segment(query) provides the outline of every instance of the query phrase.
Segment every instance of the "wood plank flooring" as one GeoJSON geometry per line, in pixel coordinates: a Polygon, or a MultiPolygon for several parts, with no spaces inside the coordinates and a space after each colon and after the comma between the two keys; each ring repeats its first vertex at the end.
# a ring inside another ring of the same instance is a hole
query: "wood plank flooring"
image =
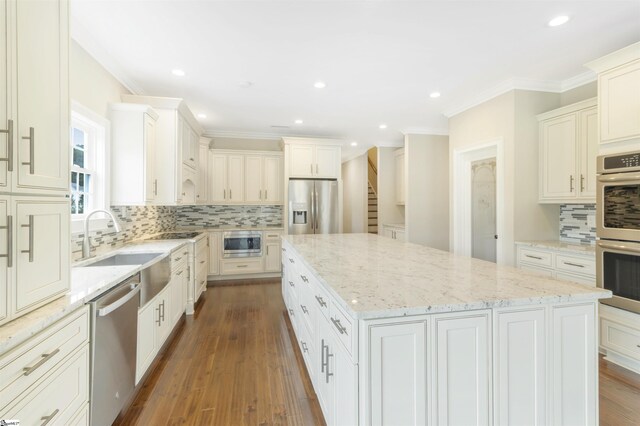
{"type": "MultiPolygon", "coordinates": [[[[257,283],[246,282],[237,285],[209,287],[193,318],[188,317],[160,358],[154,370],[149,374],[131,406],[115,423],[122,425],[324,425],[324,419],[284,310],[279,280],[257,283]]],[[[600,358],[600,425],[605,426],[640,425],[640,376],[608,362],[600,358]]]]}

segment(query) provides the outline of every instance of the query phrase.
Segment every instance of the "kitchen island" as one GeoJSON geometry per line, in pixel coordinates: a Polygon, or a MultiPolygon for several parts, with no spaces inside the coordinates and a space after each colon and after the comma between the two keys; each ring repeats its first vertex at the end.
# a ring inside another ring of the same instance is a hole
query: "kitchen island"
{"type": "Polygon", "coordinates": [[[598,424],[597,376],[597,319],[598,299],[612,296],[608,291],[534,275],[520,270],[369,234],[336,234],[332,235],[292,235],[283,237],[283,297],[307,368],[328,424],[444,425],[449,424],[598,424]]]}

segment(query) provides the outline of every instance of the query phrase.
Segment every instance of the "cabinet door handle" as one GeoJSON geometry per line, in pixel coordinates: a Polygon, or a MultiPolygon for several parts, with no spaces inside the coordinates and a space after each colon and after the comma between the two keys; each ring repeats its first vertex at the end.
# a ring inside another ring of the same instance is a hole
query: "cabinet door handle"
{"type": "Polygon", "coordinates": [[[23,374],[24,376],[28,376],[44,364],[54,356],[61,350],[59,348],[47,354],[42,354],[42,357],[37,363],[30,367],[27,367],[23,368],[23,374]]]}
{"type": "Polygon", "coordinates": [[[574,179],[573,175],[570,175],[570,192],[573,192],[574,190],[574,179]]]}
{"type": "Polygon", "coordinates": [[[308,348],[305,342],[303,341],[301,341],[301,345],[303,349],[303,352],[308,352],[308,348]]]}
{"type": "Polygon", "coordinates": [[[268,190],[266,188],[265,190],[265,194],[264,199],[266,200],[268,199],[268,195],[266,194],[268,194],[268,190]]]}
{"type": "Polygon", "coordinates": [[[327,304],[323,299],[322,297],[316,295],[315,297],[321,307],[326,307],[327,305],[327,304]]]}
{"type": "Polygon", "coordinates": [[[289,284],[291,287],[295,287],[295,286],[294,282],[290,281],[289,280],[289,284]]]}
{"type": "Polygon", "coordinates": [[[326,364],[325,375],[326,383],[329,383],[329,377],[334,375],[331,373],[329,371],[329,358],[334,356],[329,351],[329,347],[327,344],[326,349],[326,364]]]}
{"type": "Polygon", "coordinates": [[[41,426],[45,426],[46,425],[58,414],[59,410],[60,409],[55,409],[49,416],[41,417],[41,421],[42,419],[43,423],[41,423],[41,426]]]}
{"type": "Polygon", "coordinates": [[[226,199],[226,189],[223,189],[223,199],[227,200],[226,199]]]}
{"type": "Polygon", "coordinates": [[[325,348],[324,339],[321,339],[321,372],[324,373],[326,364],[325,361],[325,348]]]}
{"type": "Polygon", "coordinates": [[[585,267],[584,265],[568,262],[562,262],[566,265],[577,267],[583,268],[585,267]]]}
{"type": "Polygon", "coordinates": [[[308,283],[309,281],[307,277],[303,275],[301,275],[301,279],[304,280],[302,281],[308,283]]]}
{"type": "Polygon", "coordinates": [[[580,176],[580,180],[581,192],[584,192],[585,191],[584,182],[585,178],[584,180],[584,176],[582,173],[580,176]]]}
{"type": "Polygon", "coordinates": [[[262,190],[259,190],[259,200],[262,200],[262,190]]]}
{"type": "Polygon", "coordinates": [[[242,265],[238,265],[235,267],[240,268],[245,268],[249,266],[246,264],[240,264],[242,265]]]}
{"type": "Polygon", "coordinates": [[[0,133],[7,133],[7,157],[3,158],[0,158],[0,162],[7,162],[7,170],[12,173],[13,169],[13,120],[8,120],[7,129],[0,129],[0,133]]]}
{"type": "Polygon", "coordinates": [[[295,261],[291,258],[289,258],[290,263],[295,263],[295,261]]]}
{"type": "Polygon", "coordinates": [[[229,189],[229,198],[231,201],[233,197],[232,196],[232,191],[233,190],[229,189]]]}
{"type": "Polygon", "coordinates": [[[24,228],[29,228],[28,246],[28,250],[22,250],[21,253],[29,254],[29,262],[34,262],[34,252],[33,248],[34,242],[34,215],[28,215],[28,224],[20,225],[24,228]]]}
{"type": "Polygon", "coordinates": [[[331,319],[331,321],[341,334],[347,334],[347,331],[345,327],[341,325],[340,320],[336,319],[335,320],[332,316],[331,319]]]}
{"type": "Polygon", "coordinates": [[[154,181],[154,195],[157,195],[158,193],[158,182],[156,178],[154,181]]]}
{"type": "Polygon", "coordinates": [[[316,174],[320,173],[319,172],[318,169],[319,171],[318,165],[316,162],[316,174]]]}
{"type": "Polygon", "coordinates": [[[29,136],[23,136],[22,139],[25,140],[29,140],[30,161],[26,162],[22,162],[22,165],[29,165],[29,173],[34,175],[35,171],[35,160],[34,156],[35,146],[35,134],[34,136],[35,131],[33,127],[29,127],[29,136]]]}
{"type": "Polygon", "coordinates": [[[13,218],[11,215],[8,215],[6,220],[8,225],[4,226],[0,226],[0,230],[6,230],[7,234],[7,242],[6,246],[7,252],[6,254],[0,254],[0,258],[7,258],[7,267],[10,268],[12,267],[13,259],[12,245],[13,233],[13,224],[12,226],[13,218]]]}
{"type": "Polygon", "coordinates": [[[526,257],[538,260],[542,260],[542,258],[537,256],[529,255],[528,254],[524,256],[526,256],[526,257]]]}
{"type": "Polygon", "coordinates": [[[313,173],[313,164],[310,164],[310,171],[312,175],[313,173]]]}
{"type": "Polygon", "coordinates": [[[201,263],[199,264],[203,264],[206,262],[203,260],[199,262],[201,263]]]}
{"type": "Polygon", "coordinates": [[[267,244],[266,249],[266,255],[269,256],[269,247],[267,244]]]}
{"type": "Polygon", "coordinates": [[[302,309],[303,313],[308,314],[308,308],[307,310],[306,306],[302,305],[300,305],[301,309],[302,309]]]}
{"type": "Polygon", "coordinates": [[[160,304],[156,309],[158,313],[158,320],[157,318],[156,322],[159,327],[161,324],[161,319],[160,308],[160,304]]]}
{"type": "Polygon", "coordinates": [[[176,274],[176,276],[177,276],[181,275],[184,271],[182,269],[180,272],[179,270],[176,274]]]}

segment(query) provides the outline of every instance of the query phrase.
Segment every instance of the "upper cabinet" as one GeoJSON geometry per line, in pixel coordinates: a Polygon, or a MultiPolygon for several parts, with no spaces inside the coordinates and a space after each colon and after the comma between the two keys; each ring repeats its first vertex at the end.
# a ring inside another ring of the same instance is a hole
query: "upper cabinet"
{"type": "Polygon", "coordinates": [[[587,66],[598,73],[598,97],[600,137],[600,143],[609,143],[640,139],[640,42],[634,44],[587,64],[587,66]]]}
{"type": "Polygon", "coordinates": [[[598,152],[597,119],[597,102],[594,98],[538,115],[539,125],[540,160],[539,202],[544,203],[595,203],[596,157],[598,152]]]}
{"type": "Polygon", "coordinates": [[[196,204],[208,204],[209,200],[209,195],[208,190],[209,186],[208,182],[209,178],[209,158],[208,154],[209,150],[209,139],[202,139],[199,145],[199,165],[197,169],[198,182],[196,192],[196,204]]]}
{"type": "Polygon", "coordinates": [[[405,183],[405,156],[404,147],[395,151],[395,181],[396,203],[399,205],[404,205],[405,203],[406,186],[405,183]]]}
{"type": "Polygon", "coordinates": [[[209,197],[211,202],[215,204],[236,204],[244,202],[244,175],[245,171],[244,162],[244,156],[241,154],[230,152],[212,151],[209,167],[210,171],[210,192],[209,197]]]}
{"type": "Polygon", "coordinates": [[[287,175],[291,178],[332,178],[339,179],[341,176],[341,146],[340,141],[330,140],[298,138],[285,138],[283,139],[289,150],[287,163],[288,171],[287,175]]]}
{"type": "Polygon", "coordinates": [[[202,133],[202,129],[190,110],[182,99],[131,95],[122,95],[123,101],[133,103],[150,105],[158,115],[156,126],[156,140],[155,159],[156,169],[163,172],[157,174],[157,192],[154,203],[161,205],[196,204],[196,193],[197,167],[199,163],[199,138],[202,133]]]}
{"type": "Polygon", "coordinates": [[[64,0],[52,0],[44,2],[26,1],[12,2],[0,1],[0,20],[2,24],[0,35],[0,190],[24,193],[38,193],[56,191],[63,193],[69,190],[69,113],[68,58],[68,2],[64,0]]]}
{"type": "Polygon", "coordinates": [[[245,155],[245,202],[248,204],[282,204],[282,156],[278,155],[262,154],[258,153],[251,155],[245,155]]]}
{"type": "Polygon", "coordinates": [[[158,178],[160,173],[156,174],[157,147],[156,138],[158,114],[148,105],[118,103],[110,105],[110,117],[112,125],[111,173],[111,202],[115,205],[143,205],[156,203],[158,195],[158,178]]]}

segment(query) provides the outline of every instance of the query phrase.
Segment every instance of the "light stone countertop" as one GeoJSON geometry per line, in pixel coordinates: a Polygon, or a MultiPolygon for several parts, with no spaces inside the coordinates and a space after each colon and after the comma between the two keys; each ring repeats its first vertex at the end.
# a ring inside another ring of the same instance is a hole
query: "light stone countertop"
{"type": "Polygon", "coordinates": [[[62,297],[8,323],[0,327],[0,355],[12,349],[52,324],[118,284],[147,266],[157,262],[185,244],[189,240],[164,240],[160,241],[144,241],[134,242],[128,245],[88,260],[74,264],[71,270],[71,290],[62,297]],[[142,253],[162,253],[163,255],[144,265],[92,267],[83,268],[78,266],[99,260],[117,253],[142,253]]]}
{"type": "Polygon", "coordinates": [[[555,240],[535,240],[533,241],[517,241],[515,245],[525,245],[534,248],[549,249],[557,251],[571,252],[584,255],[590,255],[595,256],[595,245],[575,243],[573,243],[555,240]]]}
{"type": "Polygon", "coordinates": [[[245,226],[223,225],[218,226],[210,226],[206,227],[190,226],[184,226],[178,227],[176,231],[200,231],[204,232],[213,231],[240,230],[256,230],[265,231],[272,230],[276,231],[281,231],[285,228],[281,225],[271,226],[245,226]]]}
{"type": "Polygon", "coordinates": [[[361,319],[381,318],[491,308],[555,303],[589,301],[611,297],[610,291],[534,275],[525,271],[422,246],[368,234],[330,234],[326,235],[287,235],[282,238],[301,258],[310,271],[335,296],[337,300],[354,318],[361,319]]]}

